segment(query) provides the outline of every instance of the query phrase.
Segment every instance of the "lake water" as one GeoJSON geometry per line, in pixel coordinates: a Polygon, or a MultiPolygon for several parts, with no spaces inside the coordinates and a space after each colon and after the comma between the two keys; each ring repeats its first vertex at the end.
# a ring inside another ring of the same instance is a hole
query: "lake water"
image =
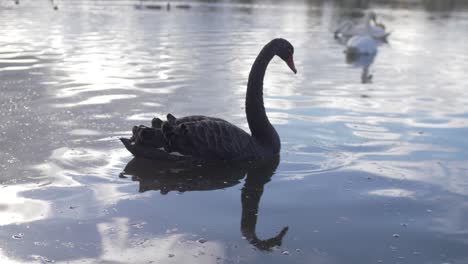
{"type": "Polygon", "coordinates": [[[168,12],[163,2],[160,10],[135,8],[133,1],[59,1],[56,12],[49,1],[21,1],[20,6],[5,0],[0,3],[0,263],[396,263],[455,264],[468,263],[468,98],[466,91],[468,80],[468,12],[453,1],[426,1],[428,5],[406,4],[370,5],[391,33],[388,44],[382,44],[369,71],[373,76],[371,83],[361,84],[361,66],[346,63],[342,45],[333,39],[332,31],[339,22],[351,16],[358,17],[365,11],[329,1],[281,3],[263,1],[219,2],[194,2],[189,9],[172,7],[168,12]],[[293,74],[279,58],[273,59],[267,71],[264,94],[268,115],[282,138],[281,160],[253,168],[231,166],[179,168],[175,165],[134,160],[117,138],[130,135],[132,125],[148,124],[153,116],[201,114],[221,117],[245,129],[244,96],[250,67],[262,46],[275,37],[287,38],[294,46],[297,75],[293,74]],[[284,237],[265,241],[275,236],[286,226],[284,237]]]}

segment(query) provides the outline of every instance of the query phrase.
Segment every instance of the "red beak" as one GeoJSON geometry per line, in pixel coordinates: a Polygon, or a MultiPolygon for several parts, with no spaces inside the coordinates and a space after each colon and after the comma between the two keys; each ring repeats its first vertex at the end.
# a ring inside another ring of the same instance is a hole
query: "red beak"
{"type": "Polygon", "coordinates": [[[296,74],[297,72],[297,70],[296,70],[293,58],[293,57],[292,53],[289,58],[286,61],[287,64],[292,71],[296,74]]]}

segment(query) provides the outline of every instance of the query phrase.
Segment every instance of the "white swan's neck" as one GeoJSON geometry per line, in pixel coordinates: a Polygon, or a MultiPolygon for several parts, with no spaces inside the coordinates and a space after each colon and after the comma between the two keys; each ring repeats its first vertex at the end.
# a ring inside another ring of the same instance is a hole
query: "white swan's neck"
{"type": "Polygon", "coordinates": [[[372,24],[371,25],[372,21],[372,16],[369,14],[368,13],[366,20],[365,25],[367,32],[371,32],[372,24]]]}

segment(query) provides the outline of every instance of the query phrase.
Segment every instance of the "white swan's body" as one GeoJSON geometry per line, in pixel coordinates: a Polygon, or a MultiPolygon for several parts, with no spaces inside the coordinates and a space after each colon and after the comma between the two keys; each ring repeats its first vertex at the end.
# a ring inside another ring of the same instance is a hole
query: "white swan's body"
{"type": "Polygon", "coordinates": [[[356,24],[350,21],[347,21],[341,24],[335,32],[335,37],[346,41],[350,38],[354,36],[361,35],[367,35],[379,40],[385,40],[390,33],[385,31],[385,26],[376,22],[376,16],[374,12],[370,12],[365,16],[364,23],[356,24]]]}
{"type": "Polygon", "coordinates": [[[358,55],[375,55],[377,52],[377,41],[372,37],[368,35],[357,35],[352,37],[347,41],[346,46],[346,52],[347,54],[358,55]]]}

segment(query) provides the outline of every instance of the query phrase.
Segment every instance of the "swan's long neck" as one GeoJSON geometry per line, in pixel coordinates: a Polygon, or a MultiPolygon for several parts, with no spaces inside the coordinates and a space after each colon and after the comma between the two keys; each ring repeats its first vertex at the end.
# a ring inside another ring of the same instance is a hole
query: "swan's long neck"
{"type": "Polygon", "coordinates": [[[370,32],[372,27],[372,20],[373,20],[371,15],[369,13],[367,16],[365,25],[367,32],[370,32]]]}
{"type": "Polygon", "coordinates": [[[251,69],[248,81],[246,97],[246,113],[247,119],[252,136],[260,143],[264,146],[270,148],[275,152],[279,152],[280,146],[280,138],[268,119],[265,110],[263,98],[263,82],[266,70],[269,63],[274,56],[274,48],[271,44],[267,44],[257,57],[251,69]]]}

